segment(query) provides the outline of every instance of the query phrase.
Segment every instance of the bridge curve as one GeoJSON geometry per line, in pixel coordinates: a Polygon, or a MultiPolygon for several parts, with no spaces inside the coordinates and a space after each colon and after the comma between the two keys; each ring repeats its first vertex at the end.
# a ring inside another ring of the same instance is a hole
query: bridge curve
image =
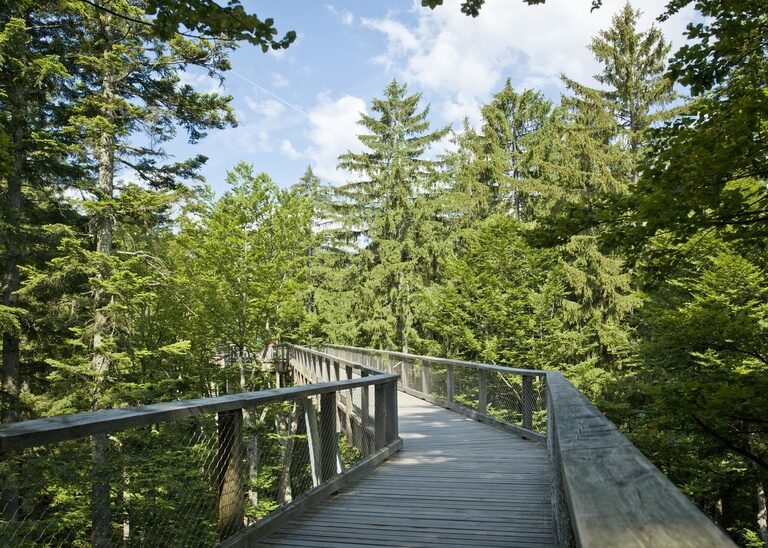
{"type": "Polygon", "coordinates": [[[552,546],[554,542],[549,472],[546,449],[540,444],[497,429],[404,393],[398,395],[399,426],[404,448],[366,477],[326,500],[323,505],[289,522],[261,543],[268,546],[472,546],[552,546]]]}

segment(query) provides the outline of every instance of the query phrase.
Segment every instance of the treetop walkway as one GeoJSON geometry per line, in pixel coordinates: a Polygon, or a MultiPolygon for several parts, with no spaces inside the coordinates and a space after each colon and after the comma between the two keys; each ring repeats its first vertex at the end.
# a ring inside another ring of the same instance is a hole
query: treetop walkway
{"type": "Polygon", "coordinates": [[[283,388],[25,421],[0,426],[0,463],[4,476],[1,545],[188,546],[617,546],[734,546],[727,536],[702,513],[561,374],[401,353],[331,345],[313,348],[285,344],[285,361],[275,360],[277,385],[293,384],[283,388]]]}

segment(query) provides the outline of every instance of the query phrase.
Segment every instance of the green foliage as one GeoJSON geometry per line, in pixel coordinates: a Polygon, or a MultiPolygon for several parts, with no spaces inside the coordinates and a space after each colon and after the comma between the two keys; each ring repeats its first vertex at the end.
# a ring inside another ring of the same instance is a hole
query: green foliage
{"type": "Polygon", "coordinates": [[[359,342],[377,347],[407,349],[409,340],[414,336],[413,298],[434,272],[435,257],[440,253],[440,225],[434,220],[433,207],[437,176],[436,162],[423,158],[429,147],[447,134],[448,128],[429,132],[428,109],[419,111],[420,94],[407,95],[407,86],[392,80],[385,90],[384,99],[374,99],[371,107],[378,117],[363,114],[359,123],[369,132],[358,137],[368,151],[361,153],[345,153],[340,158],[340,166],[361,176],[360,180],[338,188],[335,209],[341,226],[336,237],[357,251],[351,265],[359,286],[354,314],[360,331],[359,342]]]}
{"type": "MultiPolygon", "coordinates": [[[[228,190],[219,197],[207,186],[192,187],[205,156],[169,162],[162,146],[183,130],[191,143],[235,122],[229,98],[181,85],[181,72],[195,66],[218,78],[229,68],[228,53],[240,39],[265,49],[287,47],[296,35],[278,37],[273,21],[247,13],[240,2],[187,1],[39,2],[24,0],[0,7],[0,249],[3,281],[0,326],[3,342],[4,420],[269,388],[275,382],[254,357],[268,341],[337,342],[428,353],[522,367],[563,370],[696,503],[744,546],[763,543],[754,505],[768,483],[767,407],[768,267],[766,136],[768,105],[764,2],[756,0],[700,0],[688,43],[665,66],[670,47],[657,28],[638,29],[639,14],[627,3],[589,45],[601,67],[597,89],[564,77],[566,92],[556,106],[534,90],[516,91],[508,80],[481,110],[481,123],[453,135],[456,150],[435,161],[428,152],[449,130],[431,130],[420,96],[394,80],[361,118],[363,152],[342,154],[339,164],[356,178],[338,189],[324,185],[310,167],[293,187],[285,190],[244,161],[227,173],[228,190]],[[676,82],[694,95],[670,110],[676,82]]],[[[120,433],[98,451],[81,442],[25,452],[0,462],[10,501],[29,497],[29,520],[4,528],[87,544],[91,532],[86,461],[109,454],[112,491],[100,501],[113,510],[105,535],[119,539],[127,518],[135,544],[151,542],[148,529],[163,520],[173,538],[215,543],[216,480],[206,470],[217,428],[209,416],[120,433]],[[171,519],[184,495],[200,500],[201,515],[184,521],[171,519]]],[[[245,412],[247,518],[262,517],[310,485],[306,435],[296,407],[282,404],[245,412]]],[[[471,407],[477,404],[477,377],[456,373],[459,401],[471,407]]],[[[518,420],[518,410],[491,396],[487,412],[503,420],[518,420]]],[[[342,437],[342,461],[354,463],[360,454],[342,437]]],[[[491,394],[521,389],[490,377],[491,394]]],[[[460,9],[476,17],[484,1],[467,0],[460,9]]],[[[671,0],[665,18],[691,1],[671,0]]],[[[422,0],[433,9],[441,0],[422,0]]]]}

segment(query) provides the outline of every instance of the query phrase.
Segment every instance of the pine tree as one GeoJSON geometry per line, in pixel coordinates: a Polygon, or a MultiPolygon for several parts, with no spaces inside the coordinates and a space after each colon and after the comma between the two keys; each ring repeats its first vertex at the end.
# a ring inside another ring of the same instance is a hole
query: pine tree
{"type": "Polygon", "coordinates": [[[436,162],[424,158],[428,148],[447,134],[447,128],[429,132],[428,109],[419,110],[420,94],[407,95],[407,86],[393,80],[384,91],[384,99],[374,99],[371,108],[379,117],[362,114],[359,124],[369,132],[359,137],[367,151],[360,153],[347,152],[340,157],[340,166],[361,176],[361,180],[339,187],[336,207],[342,226],[338,233],[356,250],[353,265],[360,286],[356,314],[360,330],[360,343],[380,347],[407,350],[413,337],[413,299],[433,271],[437,250],[440,246],[439,224],[432,212],[430,197],[434,190],[437,173],[436,162]]]}
{"type": "Polygon", "coordinates": [[[600,244],[606,214],[617,202],[626,198],[637,179],[643,143],[652,124],[665,114],[662,108],[674,98],[669,80],[663,73],[669,46],[655,26],[645,31],[636,30],[639,14],[628,4],[613,18],[610,28],[595,37],[590,48],[604,68],[595,78],[607,87],[598,90],[564,77],[570,94],[563,98],[561,107],[535,136],[528,159],[529,164],[536,167],[540,192],[548,198],[541,226],[533,234],[534,242],[562,245],[563,272],[570,293],[564,301],[564,321],[575,337],[571,354],[563,365],[573,371],[576,382],[596,396],[608,397],[622,371],[631,361],[634,338],[629,320],[642,303],[641,296],[633,286],[623,258],[600,244]]]}

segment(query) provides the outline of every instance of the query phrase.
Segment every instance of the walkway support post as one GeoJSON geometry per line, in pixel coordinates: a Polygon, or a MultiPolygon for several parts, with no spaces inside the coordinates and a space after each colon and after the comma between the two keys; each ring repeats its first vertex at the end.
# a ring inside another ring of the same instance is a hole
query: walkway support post
{"type": "MultiPolygon", "coordinates": [[[[371,426],[370,413],[369,387],[366,386],[361,388],[361,429],[361,451],[364,456],[369,456],[372,452],[369,441],[370,439],[369,434],[371,426]]],[[[369,376],[367,371],[361,371],[361,377],[365,377],[369,376]]]]}
{"type": "Polygon", "coordinates": [[[478,370],[478,412],[481,414],[487,414],[487,389],[488,371],[480,369],[482,370],[478,370]]]}
{"type": "Polygon", "coordinates": [[[527,429],[531,430],[533,426],[533,419],[534,398],[533,389],[533,377],[529,375],[522,375],[522,389],[523,417],[523,427],[527,429]]]}
{"type": "Polygon", "coordinates": [[[218,528],[220,539],[224,540],[244,527],[244,494],[243,467],[242,434],[243,414],[241,409],[218,412],[218,454],[217,458],[218,468],[217,472],[218,480],[218,528]]]}
{"type": "Polygon", "coordinates": [[[327,481],[339,473],[338,466],[341,461],[339,451],[338,440],[336,432],[337,406],[336,391],[320,395],[320,422],[319,431],[321,443],[320,451],[321,459],[321,482],[327,481]]]}
{"type": "Polygon", "coordinates": [[[309,449],[310,465],[313,487],[319,486],[322,482],[322,465],[321,444],[315,407],[310,398],[303,398],[302,403],[304,411],[304,415],[309,449]]]}

